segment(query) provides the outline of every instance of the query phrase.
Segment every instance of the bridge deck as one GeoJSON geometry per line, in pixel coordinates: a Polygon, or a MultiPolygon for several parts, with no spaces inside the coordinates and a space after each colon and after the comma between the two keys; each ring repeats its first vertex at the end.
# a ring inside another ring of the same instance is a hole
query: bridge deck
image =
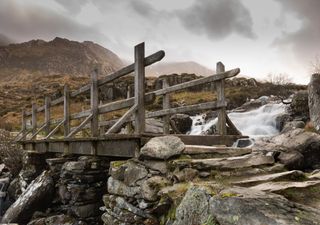
{"type": "MultiPolygon", "coordinates": [[[[61,139],[39,140],[32,140],[20,141],[20,142],[25,150],[34,151],[41,153],[49,152],[70,154],[89,155],[116,157],[123,157],[130,158],[136,156],[141,146],[142,145],[151,138],[159,135],[150,134],[138,135],[109,134],[98,138],[71,138],[61,139]]],[[[245,136],[233,135],[208,135],[204,136],[196,135],[177,135],[185,144],[192,145],[206,145],[210,146],[215,145],[224,145],[231,146],[234,141],[245,136]]]]}

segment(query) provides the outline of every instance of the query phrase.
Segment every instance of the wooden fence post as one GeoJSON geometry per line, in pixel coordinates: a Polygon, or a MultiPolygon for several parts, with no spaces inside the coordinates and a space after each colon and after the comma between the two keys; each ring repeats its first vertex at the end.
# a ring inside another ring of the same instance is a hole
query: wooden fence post
{"type": "Polygon", "coordinates": [[[45,136],[47,136],[50,132],[50,110],[51,98],[48,96],[46,96],[45,99],[45,127],[46,125],[45,132],[45,136]]]}
{"type": "Polygon", "coordinates": [[[91,95],[90,93],[91,99],[91,109],[92,113],[91,126],[91,136],[94,137],[98,137],[99,135],[99,114],[98,109],[99,105],[98,86],[98,69],[94,69],[94,70],[91,75],[91,95]]]}
{"type": "MultiPolygon", "coordinates": [[[[225,135],[227,134],[226,125],[226,109],[227,108],[223,107],[222,108],[218,110],[218,127],[217,125],[218,133],[221,135],[225,135]]],[[[217,94],[217,99],[219,103],[225,104],[225,83],[224,79],[223,79],[216,82],[217,94]]],[[[225,67],[222,62],[218,62],[216,66],[216,73],[221,73],[225,72],[225,67]]]]}
{"type": "MultiPolygon", "coordinates": [[[[167,115],[163,117],[163,133],[165,134],[169,134],[170,132],[170,115],[167,115]]],[[[163,109],[169,109],[170,107],[170,94],[168,93],[163,95],[163,109]]],[[[162,81],[162,88],[166,88],[170,86],[169,85],[167,78],[164,78],[162,81]]]]}
{"type": "Polygon", "coordinates": [[[36,131],[37,127],[37,107],[36,103],[33,102],[32,105],[32,133],[33,135],[36,131]]]}
{"type": "Polygon", "coordinates": [[[64,137],[67,137],[70,132],[70,90],[68,85],[66,84],[64,87],[64,137]]]}
{"type": "Polygon", "coordinates": [[[25,133],[27,129],[25,128],[27,128],[26,125],[26,119],[25,108],[23,108],[22,111],[22,125],[21,134],[23,138],[21,139],[24,140],[25,139],[24,134],[25,136],[25,133]]]}
{"type": "Polygon", "coordinates": [[[135,113],[135,132],[136,134],[140,134],[144,133],[145,129],[145,104],[144,100],[145,90],[145,66],[144,62],[145,52],[145,46],[144,42],[136,46],[135,47],[135,67],[134,65],[135,71],[135,87],[135,103],[138,107],[135,113]]]}

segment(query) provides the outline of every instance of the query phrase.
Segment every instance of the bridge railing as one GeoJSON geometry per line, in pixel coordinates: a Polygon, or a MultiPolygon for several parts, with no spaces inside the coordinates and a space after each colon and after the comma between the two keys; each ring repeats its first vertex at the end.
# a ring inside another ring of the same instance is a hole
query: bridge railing
{"type": "Polygon", "coordinates": [[[170,87],[164,78],[162,89],[145,93],[145,67],[162,60],[165,55],[165,51],[159,51],[145,58],[145,50],[144,43],[135,46],[135,59],[134,63],[102,78],[98,79],[99,70],[94,70],[91,75],[91,83],[71,92],[69,86],[65,84],[63,96],[59,98],[52,100],[49,96],[45,97],[45,104],[39,107],[33,102],[31,112],[22,111],[22,128],[16,138],[16,141],[35,140],[40,133],[44,133],[44,140],[49,140],[61,129],[63,129],[63,138],[72,138],[80,131],[84,129],[90,128],[92,138],[100,135],[100,127],[109,127],[105,134],[117,133],[125,123],[134,121],[134,133],[139,135],[145,133],[145,124],[146,118],[162,117],[164,122],[163,134],[168,134],[170,130],[170,115],[178,113],[184,113],[192,111],[210,110],[218,110],[218,124],[217,129],[219,134],[226,135],[226,124],[233,127],[234,126],[226,114],[226,104],[224,80],[239,75],[240,69],[235,69],[226,71],[223,64],[219,62],[216,69],[217,74],[171,86],[170,87]],[[169,94],[195,86],[206,84],[216,82],[217,101],[198,104],[171,108],[169,94]],[[99,87],[131,73],[134,72],[134,97],[99,105],[99,87]],[[90,91],[90,109],[71,114],[70,111],[70,105],[71,99],[90,91]],[[98,115],[129,108],[129,109],[121,118],[107,121],[99,121],[98,115]],[[157,96],[163,96],[163,109],[151,112],[146,112],[145,105],[154,101],[157,96]],[[63,104],[63,118],[55,119],[51,119],[51,107],[63,104]],[[70,124],[70,120],[83,120],[78,126],[72,128],[70,124]],[[44,122],[40,125],[37,118],[38,113],[44,113],[44,122]],[[27,118],[31,116],[31,127],[27,125],[27,118]]]}

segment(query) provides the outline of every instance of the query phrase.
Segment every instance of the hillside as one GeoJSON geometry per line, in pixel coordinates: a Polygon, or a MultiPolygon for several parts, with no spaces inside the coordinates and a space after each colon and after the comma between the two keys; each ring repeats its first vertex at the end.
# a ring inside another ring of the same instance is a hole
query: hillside
{"type": "Polygon", "coordinates": [[[37,77],[45,75],[58,75],[81,76],[88,76],[94,67],[98,65],[101,68],[102,74],[107,74],[121,68],[123,64],[119,57],[111,51],[95,43],[87,41],[81,43],[60,38],[56,38],[53,40],[48,42],[41,40],[34,40],[19,44],[12,44],[0,47],[0,81],[18,81],[30,80],[30,78],[37,79],[37,77]]]}
{"type": "Polygon", "coordinates": [[[156,64],[151,66],[146,69],[146,75],[149,76],[155,76],[157,77],[161,75],[170,74],[180,74],[184,73],[201,75],[202,76],[206,76],[214,74],[214,71],[209,69],[206,67],[202,65],[192,61],[187,61],[189,62],[178,62],[162,63],[156,64]]]}

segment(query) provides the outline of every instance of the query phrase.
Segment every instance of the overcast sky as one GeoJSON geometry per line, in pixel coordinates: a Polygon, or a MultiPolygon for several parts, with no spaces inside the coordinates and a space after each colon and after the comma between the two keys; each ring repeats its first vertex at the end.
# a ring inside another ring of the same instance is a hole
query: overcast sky
{"type": "Polygon", "coordinates": [[[3,35],[17,42],[39,39],[50,40],[57,36],[80,41],[91,40],[113,51],[123,59],[132,60],[133,56],[133,46],[145,40],[147,55],[162,49],[166,51],[166,58],[162,61],[195,61],[214,70],[216,61],[223,61],[227,69],[239,67],[244,75],[262,79],[269,73],[285,73],[292,77],[295,82],[302,83],[308,83],[311,70],[311,64],[320,53],[320,0],[0,0],[0,37],[3,35]]]}

